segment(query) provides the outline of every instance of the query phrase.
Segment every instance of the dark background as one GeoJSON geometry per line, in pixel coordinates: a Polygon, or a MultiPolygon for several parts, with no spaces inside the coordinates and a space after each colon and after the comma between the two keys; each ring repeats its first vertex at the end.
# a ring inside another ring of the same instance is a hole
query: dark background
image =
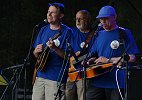
{"type": "MultiPolygon", "coordinates": [[[[27,54],[29,49],[32,32],[34,26],[42,21],[46,18],[46,14],[48,9],[48,3],[51,3],[56,1],[54,0],[2,0],[0,4],[0,56],[0,67],[8,67],[17,64],[22,63],[27,54]]],[[[118,25],[123,27],[126,28],[131,29],[139,47],[142,50],[140,43],[142,43],[142,6],[142,1],[140,0],[134,0],[136,1],[130,0],[56,0],[57,3],[59,1],[65,4],[65,16],[63,22],[64,23],[71,27],[75,25],[74,21],[75,15],[76,12],[81,9],[87,9],[91,13],[93,17],[93,21],[95,22],[95,18],[97,15],[100,8],[105,5],[110,4],[115,7],[118,14],[118,25]]],[[[36,34],[33,35],[36,36],[36,34]]]]}
{"type": "MultiPolygon", "coordinates": [[[[34,26],[39,23],[43,21],[46,17],[46,14],[48,9],[48,5],[49,3],[58,2],[65,4],[65,16],[63,22],[65,24],[71,27],[75,25],[75,20],[74,22],[75,14],[78,10],[85,9],[89,11],[92,15],[94,24],[95,27],[96,18],[95,17],[97,16],[99,9],[103,6],[107,5],[111,5],[115,7],[118,15],[117,21],[119,26],[126,28],[131,29],[131,30],[139,48],[141,52],[142,50],[142,45],[141,47],[142,39],[142,6],[142,1],[140,0],[2,0],[0,4],[0,69],[1,69],[25,63],[24,62],[24,60],[27,56],[30,47],[30,43],[33,31],[34,26]]],[[[30,88],[31,85],[31,78],[33,70],[32,66],[28,66],[27,69],[27,83],[30,88]]],[[[8,70],[0,71],[8,80],[10,80],[13,74],[13,70],[9,69],[11,70],[8,70]]],[[[22,72],[20,81],[23,85],[24,76],[22,72]]],[[[37,33],[34,33],[34,37],[36,37],[37,33]]]]}

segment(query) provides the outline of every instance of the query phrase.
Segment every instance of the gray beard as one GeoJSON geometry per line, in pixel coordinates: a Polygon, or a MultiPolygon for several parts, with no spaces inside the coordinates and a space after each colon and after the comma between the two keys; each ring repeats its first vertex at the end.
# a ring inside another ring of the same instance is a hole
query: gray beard
{"type": "Polygon", "coordinates": [[[82,25],[80,26],[76,25],[78,26],[76,26],[79,30],[82,29],[82,25]]]}

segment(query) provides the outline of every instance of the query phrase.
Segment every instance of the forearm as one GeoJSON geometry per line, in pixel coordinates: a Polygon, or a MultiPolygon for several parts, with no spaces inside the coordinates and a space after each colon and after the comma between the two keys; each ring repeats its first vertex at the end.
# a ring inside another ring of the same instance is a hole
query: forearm
{"type": "Polygon", "coordinates": [[[38,55],[35,51],[34,49],[33,54],[35,57],[36,59],[38,56],[38,55]]]}
{"type": "MultiPolygon", "coordinates": [[[[123,58],[119,57],[113,57],[107,60],[110,62],[115,63],[117,63],[120,59],[120,62],[124,62],[125,59],[122,57],[123,58]]],[[[129,57],[128,58],[128,62],[134,62],[135,60],[135,55],[128,55],[129,57]]]]}
{"type": "Polygon", "coordinates": [[[58,55],[63,58],[64,58],[65,52],[65,51],[55,46],[53,50],[54,50],[57,54],[58,55]]]}

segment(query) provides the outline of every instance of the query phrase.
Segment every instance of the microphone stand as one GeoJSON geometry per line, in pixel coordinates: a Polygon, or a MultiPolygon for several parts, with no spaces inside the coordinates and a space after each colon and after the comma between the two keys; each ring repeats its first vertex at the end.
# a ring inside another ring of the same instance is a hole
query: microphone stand
{"type": "MultiPolygon", "coordinates": [[[[27,71],[26,67],[29,63],[29,59],[31,55],[32,47],[35,39],[34,36],[35,32],[37,32],[38,26],[37,25],[35,26],[34,27],[32,31],[32,34],[30,43],[30,47],[26,58],[25,57],[23,65],[22,70],[24,69],[24,100],[26,100],[26,96],[27,82],[27,73],[26,69],[27,71]]],[[[39,30],[38,29],[38,31],[39,31],[39,30]]],[[[36,36],[35,35],[35,37],[36,37],[36,36]]],[[[21,72],[22,72],[22,71],[21,70],[21,72]]],[[[19,78],[19,77],[18,76],[18,78],[19,78]]]]}
{"type": "MultiPolygon", "coordinates": [[[[124,52],[121,57],[115,65],[117,66],[121,61],[123,58],[123,63],[125,63],[125,68],[120,68],[118,69],[125,70],[126,70],[126,83],[125,86],[126,84],[125,97],[123,99],[123,100],[127,100],[128,94],[128,82],[130,74],[129,72],[128,63],[129,58],[127,58],[128,56],[125,51],[124,52]]],[[[122,65],[123,67],[123,64],[122,65]]]]}
{"type": "MultiPolygon", "coordinates": [[[[84,95],[83,100],[86,100],[86,64],[88,60],[89,56],[90,58],[90,53],[88,52],[84,60],[82,65],[79,67],[79,71],[74,82],[74,85],[72,86],[74,86],[77,81],[77,79],[79,76],[81,72],[81,68],[83,68],[83,76],[84,82],[83,80],[84,91],[84,95]]],[[[97,29],[96,27],[96,31],[94,33],[94,38],[93,40],[94,42],[97,36],[97,33],[102,29],[102,25],[103,24],[99,23],[97,29]]],[[[75,58],[77,58],[75,54],[73,52],[73,56],[74,56],[76,62],[79,60],[75,58]]],[[[88,51],[90,51],[93,45],[93,42],[91,46],[90,46],[88,51]]],[[[70,43],[69,46],[71,48],[70,43]]],[[[73,50],[71,50],[71,51],[72,51],[73,50]]],[[[74,87],[72,87],[72,88],[73,88],[74,87]]]]}
{"type": "MultiPolygon", "coordinates": [[[[81,68],[83,68],[83,81],[84,91],[83,100],[86,100],[86,69],[88,58],[91,56],[89,52],[88,52],[84,60],[82,65],[80,66],[78,74],[76,77],[76,78],[75,82],[76,82],[78,77],[81,72],[81,68]]],[[[98,33],[102,28],[102,24],[99,24],[95,32],[94,33],[94,37],[93,41],[95,41],[96,38],[98,33]]],[[[88,51],[90,51],[93,45],[93,42],[92,44],[89,48],[88,51]]],[[[77,59],[74,60],[79,61],[77,59]]],[[[74,84],[75,84],[76,83],[74,83],[74,84]]]]}
{"type": "Polygon", "coordinates": [[[19,64],[17,65],[16,65],[9,67],[2,69],[5,70],[14,69],[19,68],[23,66],[23,64],[19,64]]]}
{"type": "Polygon", "coordinates": [[[82,65],[83,69],[83,77],[84,83],[83,81],[84,91],[84,95],[83,100],[86,100],[86,67],[89,56],[90,56],[88,52],[87,55],[84,60],[82,65]]]}
{"type": "MultiPolygon", "coordinates": [[[[92,55],[88,52],[84,60],[82,65],[83,69],[83,74],[84,82],[83,86],[84,84],[84,96],[83,100],[86,100],[86,69],[88,58],[92,55]]],[[[94,37],[93,41],[95,42],[96,36],[97,38],[98,32],[102,29],[102,25],[103,24],[99,23],[97,28],[94,33],[94,37]]],[[[89,52],[90,51],[93,45],[93,42],[89,48],[89,52]]]]}
{"type": "MultiPolygon", "coordinates": [[[[61,97],[62,93],[61,95],[62,91],[61,92],[62,80],[63,80],[66,70],[68,69],[66,69],[68,65],[70,56],[71,53],[67,53],[67,51],[65,51],[64,59],[63,63],[65,62],[66,57],[67,55],[67,61],[64,69],[63,70],[63,72],[62,72],[62,68],[60,72],[60,73],[58,77],[60,77],[60,74],[61,76],[61,78],[59,84],[57,84],[57,88],[58,88],[56,93],[54,94],[55,96],[54,100],[58,100],[57,99],[59,95],[59,100],[61,100],[62,96],[61,97]],[[62,73],[62,76],[61,74],[62,73]]],[[[62,67],[63,68],[65,66],[63,65],[62,67]]],[[[68,40],[67,38],[66,42],[67,44],[67,40],[68,40]]]]}
{"type": "MultiPolygon", "coordinates": [[[[126,63],[126,95],[125,100],[128,100],[128,84],[130,73],[128,67],[128,61],[129,59],[124,59],[126,63]]],[[[125,58],[125,54],[124,57],[125,58]]]]}
{"type": "MultiPolygon", "coordinates": [[[[16,75],[17,71],[18,70],[14,71],[14,73],[12,77],[8,83],[9,83],[6,87],[1,97],[0,96],[0,100],[3,100],[4,97],[9,88],[10,84],[14,83],[13,82],[14,76],[16,75]]],[[[5,69],[4,68],[4,70],[5,70],[5,69]]],[[[13,99],[13,98],[12,97],[12,99],[13,99]]]]}
{"type": "MultiPolygon", "coordinates": [[[[30,46],[26,59],[24,59],[24,63],[19,65],[8,67],[10,68],[6,68],[3,70],[18,68],[22,66],[22,67],[17,78],[15,83],[13,87],[13,89],[14,89],[17,83],[20,78],[20,76],[24,68],[24,97],[23,95],[24,100],[26,100],[26,93],[27,83],[26,85],[27,81],[26,83],[27,77],[27,75],[26,66],[29,65],[29,60],[31,53],[33,43],[35,39],[34,37],[35,29],[37,29],[39,31],[38,27],[39,28],[43,27],[40,25],[44,23],[44,25],[43,26],[47,24],[46,22],[48,21],[44,20],[45,21],[35,26],[34,27],[32,33],[31,41],[30,42],[30,46]]],[[[1,100],[2,100],[9,87],[9,86],[8,84],[2,95],[0,99],[1,100]]],[[[17,71],[15,71],[9,83],[13,83],[12,82],[14,78],[14,76],[15,76],[17,71]]]]}
{"type": "Polygon", "coordinates": [[[36,35],[34,39],[34,34],[39,32],[42,27],[48,24],[47,21],[47,19],[44,19],[44,21],[34,26],[33,31],[32,29],[32,34],[30,44],[30,46],[26,59],[24,59],[24,61],[22,69],[24,68],[24,100],[26,100],[26,92],[27,84],[26,79],[27,81],[27,75],[26,66],[28,65],[30,56],[31,56],[32,47],[36,37],[37,37],[36,35]]]}
{"type": "MultiPolygon", "coordinates": [[[[20,76],[26,63],[22,64],[13,66],[3,69],[4,70],[12,69],[16,69],[16,71],[14,71],[14,73],[11,79],[10,80],[8,85],[6,87],[0,99],[1,100],[3,100],[3,98],[9,88],[10,85],[9,84],[13,84],[14,77],[17,76],[16,78],[17,78],[13,86],[12,90],[14,90],[14,88],[15,88],[17,84],[19,79],[20,79],[20,76]],[[18,77],[17,74],[17,69],[19,68],[22,67],[20,71],[18,77]]],[[[25,93],[24,91],[24,97],[25,95],[26,91],[25,93]]],[[[13,100],[13,96],[12,99],[13,100]]],[[[25,100],[25,96],[24,99],[25,100]]],[[[25,82],[26,82],[26,81],[25,80],[25,82]]],[[[25,83],[24,82],[24,84],[25,84],[25,83]]]]}
{"type": "MultiPolygon", "coordinates": [[[[19,73],[18,77],[17,77],[17,72],[18,72],[17,69],[19,69],[20,67],[22,67],[21,69],[23,69],[23,64],[19,64],[19,65],[14,65],[15,66],[7,67],[8,68],[2,69],[3,71],[11,69],[14,70],[14,72],[12,77],[8,83],[9,83],[6,87],[1,97],[0,100],[2,100],[5,94],[9,88],[10,85],[9,84],[14,84],[12,89],[13,91],[15,88],[19,79],[22,71],[22,70],[19,73]],[[14,78],[18,78],[15,80],[15,83],[13,83],[14,78]],[[16,76],[16,77],[15,77],[16,76]]],[[[12,96],[12,100],[13,100],[13,96],[12,96]]],[[[13,94],[12,95],[13,95],[13,94]]]]}
{"type": "MultiPolygon", "coordinates": [[[[77,64],[78,62],[79,64],[79,61],[75,53],[74,52],[73,48],[72,48],[71,44],[67,43],[69,51],[70,51],[70,56],[71,54],[74,58],[77,64]]],[[[75,85],[78,80],[78,78],[81,74],[82,69],[81,64],[78,68],[78,73],[75,79],[75,81],[74,81],[72,86],[71,89],[73,89],[75,85]]],[[[86,85],[85,84],[85,86],[86,86],[86,85]]]]}
{"type": "Polygon", "coordinates": [[[27,68],[26,70],[27,64],[28,62],[29,64],[29,60],[31,53],[33,44],[34,40],[33,42],[34,38],[33,38],[35,31],[36,26],[37,27],[36,25],[33,29],[32,35],[30,43],[30,46],[26,59],[24,59],[23,67],[22,70],[24,67],[24,100],[26,100],[26,96],[27,82],[27,70],[26,72],[27,68]]]}
{"type": "Polygon", "coordinates": [[[129,56],[126,52],[130,50],[133,46],[135,43],[133,42],[130,46],[126,48],[122,54],[122,55],[115,65],[117,66],[120,62],[121,62],[122,58],[125,64],[125,67],[127,68],[118,68],[121,69],[125,69],[126,71],[126,90],[124,91],[126,91],[125,95],[124,100],[128,100],[128,85],[129,77],[130,75],[128,66],[129,56]]]}

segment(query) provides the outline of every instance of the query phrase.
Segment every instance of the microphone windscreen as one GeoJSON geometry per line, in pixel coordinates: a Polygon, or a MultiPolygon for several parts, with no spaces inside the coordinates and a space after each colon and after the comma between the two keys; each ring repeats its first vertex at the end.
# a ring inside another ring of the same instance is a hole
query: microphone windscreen
{"type": "Polygon", "coordinates": [[[39,27],[40,28],[48,24],[48,23],[47,19],[44,19],[43,21],[36,25],[36,27],[39,27]]]}

